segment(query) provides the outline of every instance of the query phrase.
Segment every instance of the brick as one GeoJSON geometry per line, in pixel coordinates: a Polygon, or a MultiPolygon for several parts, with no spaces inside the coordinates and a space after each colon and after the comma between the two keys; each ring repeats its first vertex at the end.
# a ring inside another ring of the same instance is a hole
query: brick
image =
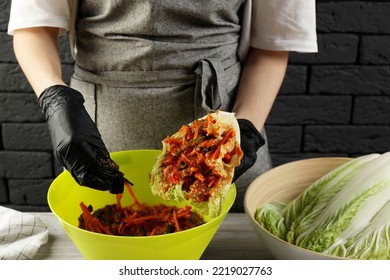
{"type": "Polygon", "coordinates": [[[289,62],[293,64],[342,64],[355,63],[357,59],[359,39],[359,35],[349,34],[340,34],[335,33],[331,34],[318,34],[318,53],[301,53],[291,52],[289,62]]]}
{"type": "Polygon", "coordinates": [[[353,122],[355,124],[390,124],[390,96],[357,96],[354,103],[353,122]]]}
{"type": "MultiPolygon", "coordinates": [[[[24,74],[20,68],[18,64],[2,63],[4,64],[0,64],[0,79],[2,82],[0,85],[0,91],[7,92],[31,92],[33,91],[24,74]]],[[[73,65],[62,64],[63,79],[65,83],[69,84],[71,76],[73,72],[73,65]]]]}
{"type": "Polygon", "coordinates": [[[4,180],[0,178],[0,204],[8,203],[9,202],[8,197],[8,193],[6,185],[5,180],[4,180]]]}
{"type": "Polygon", "coordinates": [[[41,150],[52,151],[51,140],[47,124],[45,123],[6,123],[2,125],[3,145],[5,150],[41,150]]]}
{"type": "Polygon", "coordinates": [[[51,153],[47,152],[33,152],[11,151],[0,151],[0,178],[19,179],[23,178],[26,179],[51,178],[53,176],[52,165],[52,157],[51,153]]]}
{"type": "Polygon", "coordinates": [[[324,93],[347,94],[390,94],[390,89],[389,85],[390,77],[390,66],[318,66],[316,65],[311,68],[310,84],[309,89],[310,93],[324,93]]]}
{"type": "Polygon", "coordinates": [[[2,31],[6,31],[8,27],[9,18],[9,14],[11,5],[11,0],[7,0],[3,1],[0,1],[0,30],[2,31]]]}
{"type": "Polygon", "coordinates": [[[2,81],[0,84],[0,91],[7,92],[32,92],[32,89],[20,68],[18,64],[5,63],[1,63],[3,64],[0,64],[0,80],[2,81]]]}
{"type": "Polygon", "coordinates": [[[0,93],[0,122],[43,122],[44,120],[43,116],[39,108],[36,103],[36,96],[32,93],[26,93],[22,94],[14,93],[0,93]]]}
{"type": "Polygon", "coordinates": [[[55,177],[59,175],[64,171],[64,167],[56,160],[54,158],[54,175],[55,177]]]}
{"type": "Polygon", "coordinates": [[[305,128],[304,143],[304,152],[318,152],[322,153],[337,152],[350,154],[380,152],[390,151],[390,142],[387,140],[390,139],[390,126],[378,125],[377,126],[371,125],[333,125],[335,126],[327,125],[321,126],[308,126],[305,128]]]}
{"type": "Polygon", "coordinates": [[[268,124],[319,124],[323,123],[340,124],[348,123],[350,120],[350,114],[352,103],[351,97],[347,96],[303,96],[299,95],[295,96],[288,96],[278,96],[272,109],[268,119],[268,124]]]}
{"type": "Polygon", "coordinates": [[[369,33],[379,34],[382,33],[390,33],[390,3],[369,1],[333,1],[326,3],[317,3],[317,30],[320,32],[346,32],[369,33]]]}
{"type": "Polygon", "coordinates": [[[272,154],[272,152],[289,153],[298,152],[301,150],[302,136],[302,126],[285,126],[267,125],[266,130],[268,142],[269,149],[272,154]]]}
{"type": "Polygon", "coordinates": [[[6,34],[6,32],[0,32],[0,62],[7,62],[16,63],[16,59],[13,50],[13,46],[12,37],[6,34]]]}
{"type": "Polygon", "coordinates": [[[307,67],[305,66],[298,66],[288,65],[285,77],[280,89],[280,94],[288,94],[292,93],[296,94],[305,93],[306,89],[307,79],[307,67]]]}
{"type": "Polygon", "coordinates": [[[70,47],[69,38],[68,34],[64,34],[66,35],[61,36],[59,40],[59,50],[61,61],[64,64],[74,64],[74,60],[71,54],[70,47]]]}
{"type": "Polygon", "coordinates": [[[377,65],[384,64],[390,65],[390,35],[382,35],[380,36],[362,36],[361,40],[360,55],[360,64],[375,64],[377,65]]]}
{"type": "Polygon", "coordinates": [[[44,180],[23,180],[17,179],[15,180],[9,180],[9,195],[11,204],[20,205],[47,205],[47,192],[52,180],[48,179],[44,180]]]}

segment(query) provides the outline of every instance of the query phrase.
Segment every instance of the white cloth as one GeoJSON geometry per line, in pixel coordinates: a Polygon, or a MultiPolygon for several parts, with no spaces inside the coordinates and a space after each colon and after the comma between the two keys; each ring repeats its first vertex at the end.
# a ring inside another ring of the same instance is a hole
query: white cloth
{"type": "MultiPolygon", "coordinates": [[[[247,0],[248,10],[243,20],[245,28],[242,34],[243,39],[242,44],[248,45],[258,48],[272,50],[279,50],[303,52],[317,52],[316,20],[315,7],[315,0],[247,0]]],[[[11,5],[10,18],[8,29],[8,34],[13,36],[15,29],[43,26],[60,27],[63,33],[69,30],[69,12],[67,0],[57,0],[53,1],[41,0],[13,0],[11,5]]]]}
{"type": "Polygon", "coordinates": [[[49,234],[47,226],[38,218],[32,214],[24,213],[15,210],[0,206],[0,260],[23,260],[32,259],[43,244],[47,243],[49,234]]]}

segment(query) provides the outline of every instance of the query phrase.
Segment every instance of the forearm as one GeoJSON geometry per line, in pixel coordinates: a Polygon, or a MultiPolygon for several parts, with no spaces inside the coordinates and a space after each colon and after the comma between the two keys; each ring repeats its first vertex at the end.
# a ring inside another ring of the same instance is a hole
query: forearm
{"type": "Polygon", "coordinates": [[[37,28],[29,28],[16,30],[14,36],[14,49],[17,60],[37,96],[47,87],[57,84],[65,84],[62,78],[61,65],[57,46],[58,32],[58,28],[39,27],[37,28]]]}
{"type": "Polygon", "coordinates": [[[288,52],[280,51],[268,51],[252,48],[251,48],[243,68],[237,96],[233,110],[236,114],[236,118],[243,118],[251,121],[259,131],[261,131],[271,110],[284,78],[288,61],[288,52]]]}

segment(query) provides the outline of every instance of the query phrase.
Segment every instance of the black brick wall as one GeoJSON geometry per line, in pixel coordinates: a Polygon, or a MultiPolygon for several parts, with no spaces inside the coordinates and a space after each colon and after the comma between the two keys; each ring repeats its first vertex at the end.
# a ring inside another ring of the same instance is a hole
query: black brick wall
{"type": "Polygon", "coordinates": [[[384,152],[390,150],[390,46],[390,1],[335,1],[317,0],[317,24],[319,51],[317,54],[291,54],[286,78],[267,123],[267,128],[273,161],[275,165],[302,158],[324,156],[354,156],[374,152],[384,152]]]}
{"type": "MultiPolygon", "coordinates": [[[[337,1],[317,0],[317,24],[319,51],[317,54],[291,54],[286,77],[266,125],[272,157],[275,166],[294,160],[311,157],[332,156],[354,156],[374,152],[390,151],[390,1],[337,1]]],[[[4,0],[0,4],[0,204],[9,207],[26,211],[48,210],[46,199],[47,189],[54,177],[61,171],[61,167],[53,159],[49,134],[40,112],[36,106],[35,95],[17,64],[12,48],[12,38],[6,34],[11,0],[4,0]]],[[[68,49],[68,43],[65,37],[60,42],[64,79],[68,81],[71,74],[73,61],[68,49]]]]}

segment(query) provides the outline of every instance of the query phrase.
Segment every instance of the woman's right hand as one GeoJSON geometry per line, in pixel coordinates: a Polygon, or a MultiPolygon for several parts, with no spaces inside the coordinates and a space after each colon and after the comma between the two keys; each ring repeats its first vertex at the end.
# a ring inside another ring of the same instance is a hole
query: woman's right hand
{"type": "Polygon", "coordinates": [[[81,93],[67,86],[61,85],[54,85],[44,90],[40,95],[38,99],[38,103],[48,124],[55,156],[58,161],[69,171],[78,184],[91,188],[99,190],[108,191],[115,194],[123,192],[125,179],[120,171],[118,166],[111,158],[103,142],[95,124],[90,117],[84,107],[84,99],[81,93]]]}

